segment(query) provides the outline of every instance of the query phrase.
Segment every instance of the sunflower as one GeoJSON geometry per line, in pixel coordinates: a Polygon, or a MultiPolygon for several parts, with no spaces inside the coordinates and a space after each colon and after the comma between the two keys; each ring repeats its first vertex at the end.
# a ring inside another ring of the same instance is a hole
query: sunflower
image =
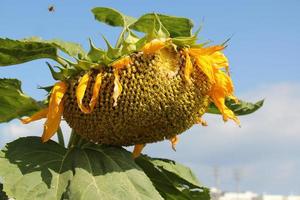
{"type": "MultiPolygon", "coordinates": [[[[178,136],[195,124],[207,125],[201,118],[206,112],[212,102],[221,113],[224,121],[231,119],[239,125],[239,120],[231,110],[225,104],[226,98],[239,102],[234,95],[234,88],[229,72],[228,60],[223,52],[225,45],[218,45],[208,46],[204,43],[197,44],[197,35],[175,34],[164,19],[165,16],[153,14],[151,19],[154,25],[146,31],[146,35],[140,39],[133,31],[134,25],[125,25],[115,49],[105,40],[109,46],[107,51],[96,48],[91,41],[91,50],[87,56],[80,56],[75,63],[63,60],[60,72],[51,71],[59,81],[55,83],[51,90],[47,107],[29,117],[20,120],[25,124],[45,118],[44,131],[42,137],[42,142],[47,142],[58,131],[62,118],[66,121],[76,134],[91,142],[110,145],[125,146],[135,145],[133,156],[137,157],[147,143],[151,143],[168,139],[171,143],[173,150],[178,142],[178,136]]],[[[107,17],[101,21],[108,22],[107,17]]]]}

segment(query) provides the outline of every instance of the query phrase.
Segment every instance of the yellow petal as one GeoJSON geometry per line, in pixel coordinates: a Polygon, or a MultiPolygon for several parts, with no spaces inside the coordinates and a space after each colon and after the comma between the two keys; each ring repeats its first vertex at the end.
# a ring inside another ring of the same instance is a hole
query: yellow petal
{"type": "Polygon", "coordinates": [[[229,73],[228,62],[227,58],[225,56],[222,52],[219,51],[225,47],[221,46],[211,46],[213,47],[199,48],[192,48],[188,49],[189,54],[193,57],[195,58],[197,66],[202,70],[212,83],[216,82],[215,81],[215,77],[214,74],[215,74],[214,70],[217,69],[225,68],[227,72],[228,73],[229,73]]]}
{"type": "Polygon", "coordinates": [[[87,73],[83,76],[82,76],[76,89],[76,91],[77,103],[80,109],[83,113],[90,113],[90,109],[89,109],[84,106],[82,101],[84,97],[87,86],[89,81],[90,75],[91,74],[87,73]]]}
{"type": "Polygon", "coordinates": [[[144,54],[151,54],[156,52],[157,51],[158,51],[166,46],[166,42],[158,39],[155,39],[151,41],[150,42],[145,44],[142,48],[141,50],[142,50],[144,54]]]}
{"type": "Polygon", "coordinates": [[[185,80],[186,80],[188,84],[189,84],[193,83],[191,81],[191,75],[193,71],[193,66],[189,55],[187,51],[185,51],[185,57],[186,55],[185,61],[185,65],[184,72],[185,80]]]}
{"type": "Polygon", "coordinates": [[[118,98],[122,92],[122,86],[119,80],[119,75],[118,70],[115,70],[114,73],[114,85],[113,96],[114,102],[113,106],[117,106],[117,102],[118,98]]]}
{"type": "Polygon", "coordinates": [[[48,108],[44,108],[46,109],[43,109],[34,114],[30,117],[25,118],[21,119],[20,119],[23,124],[27,124],[31,122],[39,120],[43,118],[46,118],[48,113],[48,108]]]}
{"type": "Polygon", "coordinates": [[[140,156],[140,155],[142,151],[145,146],[145,144],[136,144],[134,147],[133,153],[132,154],[134,155],[132,155],[134,159],[140,156]]]}
{"type": "Polygon", "coordinates": [[[57,112],[54,113],[56,114],[51,117],[47,118],[47,119],[44,125],[44,131],[42,137],[42,142],[47,142],[57,131],[59,127],[61,121],[61,117],[63,113],[63,103],[60,103],[58,106],[57,112]]]}
{"type": "Polygon", "coordinates": [[[90,109],[88,110],[91,112],[93,111],[94,107],[95,106],[98,99],[99,93],[101,86],[103,76],[102,73],[99,73],[96,77],[96,78],[93,89],[93,94],[91,100],[89,104],[90,109]]]}
{"type": "Polygon", "coordinates": [[[218,51],[214,53],[211,56],[212,64],[215,68],[220,69],[225,68],[225,69],[228,75],[229,73],[229,67],[228,60],[222,52],[218,51]]]}
{"type": "Polygon", "coordinates": [[[217,45],[217,46],[206,47],[194,48],[190,48],[189,51],[190,55],[194,57],[196,57],[200,55],[210,55],[218,51],[220,51],[224,49],[224,46],[217,45]]]}
{"type": "Polygon", "coordinates": [[[61,118],[63,111],[63,104],[62,100],[64,95],[67,90],[67,85],[63,82],[57,82],[52,89],[49,104],[49,111],[48,109],[47,119],[44,125],[44,131],[42,137],[42,141],[45,142],[49,140],[56,132],[59,126],[61,119],[61,118]]]}
{"type": "Polygon", "coordinates": [[[212,87],[212,88],[210,92],[210,96],[212,99],[214,103],[222,114],[223,116],[223,120],[226,121],[230,119],[234,120],[237,124],[241,124],[240,123],[238,119],[235,115],[225,104],[225,98],[228,97],[232,97],[236,98],[233,95],[233,90],[234,90],[232,82],[229,76],[220,70],[217,70],[215,74],[216,78],[216,82],[212,87]]]}
{"type": "Polygon", "coordinates": [[[179,141],[179,138],[176,134],[176,136],[170,139],[170,140],[172,147],[173,150],[176,151],[176,145],[177,145],[179,141]]]}
{"type": "Polygon", "coordinates": [[[199,56],[197,57],[196,58],[196,63],[197,65],[200,69],[208,78],[211,83],[215,83],[214,69],[211,63],[211,61],[209,57],[207,56],[199,56]]]}
{"type": "Polygon", "coordinates": [[[112,64],[112,67],[116,69],[121,69],[127,66],[128,65],[132,64],[131,58],[128,56],[126,56],[116,61],[112,64]]]}

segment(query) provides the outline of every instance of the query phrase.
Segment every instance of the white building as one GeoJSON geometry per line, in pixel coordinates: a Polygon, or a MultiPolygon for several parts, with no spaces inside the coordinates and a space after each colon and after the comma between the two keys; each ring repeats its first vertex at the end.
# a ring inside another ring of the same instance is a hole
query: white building
{"type": "Polygon", "coordinates": [[[219,198],[218,200],[256,200],[256,199],[258,196],[258,194],[250,192],[240,193],[227,192],[225,193],[220,197],[219,198]]]}
{"type": "Polygon", "coordinates": [[[216,188],[212,188],[210,189],[211,195],[211,199],[214,200],[300,200],[300,196],[291,195],[287,196],[279,195],[269,195],[265,194],[261,195],[251,192],[233,193],[235,192],[223,192],[220,190],[216,188]]]}

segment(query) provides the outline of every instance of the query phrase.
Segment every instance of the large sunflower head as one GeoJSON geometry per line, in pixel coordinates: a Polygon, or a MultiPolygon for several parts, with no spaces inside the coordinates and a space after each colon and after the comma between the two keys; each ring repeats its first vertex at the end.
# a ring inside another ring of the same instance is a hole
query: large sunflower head
{"type": "Polygon", "coordinates": [[[90,141],[102,144],[127,146],[135,145],[134,155],[138,155],[146,143],[150,143],[167,139],[171,141],[173,149],[178,141],[177,136],[195,124],[206,124],[200,117],[207,112],[210,105],[214,105],[222,115],[226,122],[229,118],[239,124],[239,121],[235,114],[224,102],[229,101],[239,103],[234,94],[234,88],[229,73],[229,66],[228,61],[223,52],[225,44],[208,46],[204,43],[198,43],[197,33],[191,34],[192,23],[188,19],[155,14],[146,14],[137,20],[121,14],[114,10],[106,8],[97,8],[92,10],[98,20],[114,26],[124,26],[115,48],[111,46],[105,38],[108,47],[106,51],[98,48],[90,41],[91,48],[88,54],[76,56],[76,63],[57,56],[56,61],[61,64],[60,71],[56,72],[50,67],[52,74],[58,81],[51,89],[47,107],[30,117],[22,119],[23,124],[46,117],[42,139],[45,143],[56,133],[62,118],[68,123],[75,133],[90,141]],[[138,37],[134,31],[140,31],[145,33],[143,37],[138,37]]]}

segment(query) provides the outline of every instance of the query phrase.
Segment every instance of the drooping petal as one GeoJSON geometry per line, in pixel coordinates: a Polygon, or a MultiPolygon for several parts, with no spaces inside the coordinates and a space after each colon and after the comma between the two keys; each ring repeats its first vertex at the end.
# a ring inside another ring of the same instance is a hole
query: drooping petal
{"type": "Polygon", "coordinates": [[[172,147],[173,150],[176,151],[176,145],[177,145],[179,141],[179,138],[176,134],[176,136],[170,139],[169,139],[171,143],[172,147]]]}
{"type": "Polygon", "coordinates": [[[150,54],[154,53],[159,50],[165,47],[166,46],[166,42],[162,40],[156,39],[155,39],[151,41],[150,42],[145,44],[142,48],[141,50],[142,50],[144,54],[150,54]]]}
{"type": "Polygon", "coordinates": [[[115,70],[114,73],[114,84],[113,97],[114,101],[113,106],[117,106],[117,102],[118,98],[122,92],[122,86],[119,80],[119,75],[118,70],[115,70]]]}
{"type": "Polygon", "coordinates": [[[46,118],[48,113],[48,108],[44,108],[46,109],[43,109],[34,114],[30,117],[25,117],[27,118],[20,119],[23,124],[27,124],[31,122],[39,120],[43,118],[46,118]]]}
{"type": "Polygon", "coordinates": [[[213,85],[209,95],[212,99],[214,103],[222,114],[223,116],[223,120],[226,121],[230,119],[234,120],[238,125],[240,124],[239,120],[235,115],[225,104],[225,98],[228,97],[234,97],[233,92],[233,85],[231,80],[229,76],[223,72],[219,70],[215,72],[216,79],[216,83],[213,85]]]}
{"type": "Polygon", "coordinates": [[[128,56],[126,56],[118,60],[113,63],[112,64],[111,66],[116,69],[121,69],[127,66],[128,65],[132,64],[131,58],[128,56]]]}
{"type": "Polygon", "coordinates": [[[189,55],[187,51],[185,51],[185,64],[184,73],[185,79],[189,85],[190,83],[191,85],[191,75],[193,71],[193,66],[189,55]]]}
{"type": "Polygon", "coordinates": [[[88,112],[89,114],[90,110],[84,106],[82,101],[84,97],[85,93],[85,91],[86,91],[90,76],[90,73],[87,73],[83,76],[82,76],[76,89],[76,93],[77,101],[78,106],[82,112],[87,114],[88,112]]]}
{"type": "Polygon", "coordinates": [[[134,155],[132,155],[134,159],[138,157],[141,153],[143,149],[146,145],[144,144],[136,144],[134,147],[133,153],[132,154],[134,155]]]}
{"type": "Polygon", "coordinates": [[[237,99],[233,94],[234,88],[230,77],[229,76],[229,66],[228,61],[224,54],[220,51],[224,49],[224,46],[211,46],[213,47],[197,48],[192,48],[188,49],[188,54],[196,60],[196,64],[199,68],[208,78],[212,85],[211,92],[210,90],[209,95],[215,104],[222,114],[225,122],[229,119],[234,120],[237,124],[241,124],[235,115],[225,104],[225,98],[229,97],[237,101],[237,99]],[[225,67],[226,73],[221,70],[225,67]]]}
{"type": "Polygon", "coordinates": [[[51,93],[48,110],[47,119],[44,125],[44,131],[42,137],[42,142],[45,142],[49,140],[56,132],[59,127],[60,122],[63,111],[63,104],[62,100],[64,95],[67,90],[67,85],[63,82],[57,82],[53,87],[51,93]]]}
{"type": "Polygon", "coordinates": [[[44,125],[44,129],[42,137],[42,142],[47,142],[57,131],[59,127],[61,121],[61,117],[63,113],[63,103],[60,103],[58,106],[58,108],[56,108],[57,112],[55,112],[55,115],[51,116],[48,117],[44,125]]]}
{"type": "Polygon", "coordinates": [[[94,106],[95,106],[98,99],[99,93],[101,86],[103,75],[104,74],[100,73],[96,76],[96,78],[93,89],[93,94],[90,102],[89,105],[90,109],[89,107],[89,112],[92,112],[94,108],[94,106]]]}

